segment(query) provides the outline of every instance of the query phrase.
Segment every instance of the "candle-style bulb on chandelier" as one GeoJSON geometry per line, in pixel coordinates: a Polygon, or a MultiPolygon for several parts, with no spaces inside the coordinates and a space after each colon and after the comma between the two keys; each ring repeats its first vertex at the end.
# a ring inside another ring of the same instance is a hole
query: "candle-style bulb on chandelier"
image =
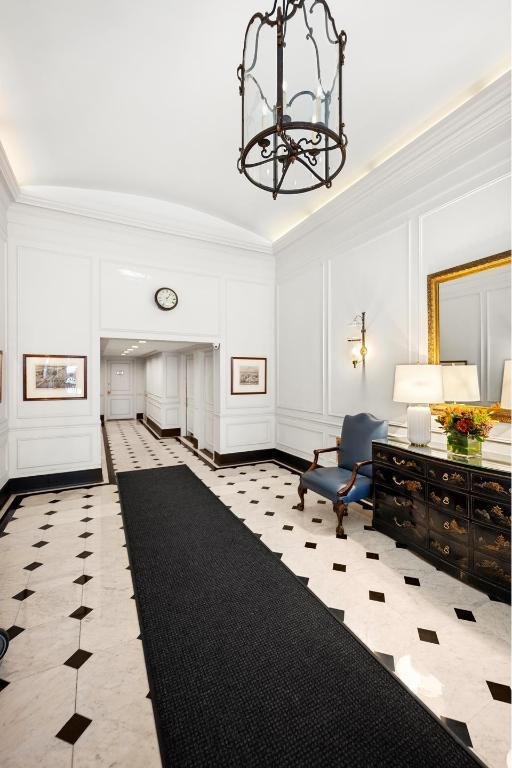
{"type": "Polygon", "coordinates": [[[347,35],[338,31],[326,0],[275,0],[272,11],[255,13],[249,22],[244,39],[243,60],[237,71],[242,101],[242,140],[237,168],[256,186],[272,193],[274,200],[280,194],[296,194],[324,187],[329,188],[345,164],[347,143],[342,114],[342,72],[347,35]]]}

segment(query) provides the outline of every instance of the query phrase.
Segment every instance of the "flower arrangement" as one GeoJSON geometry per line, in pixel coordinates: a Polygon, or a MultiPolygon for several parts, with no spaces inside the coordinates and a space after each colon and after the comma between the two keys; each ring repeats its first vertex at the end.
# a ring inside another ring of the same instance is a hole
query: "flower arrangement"
{"type": "Polygon", "coordinates": [[[492,410],[486,407],[462,405],[451,405],[446,407],[436,420],[442,427],[448,438],[448,449],[463,455],[469,455],[481,453],[481,445],[488,436],[492,427],[497,421],[492,418],[492,410]]]}

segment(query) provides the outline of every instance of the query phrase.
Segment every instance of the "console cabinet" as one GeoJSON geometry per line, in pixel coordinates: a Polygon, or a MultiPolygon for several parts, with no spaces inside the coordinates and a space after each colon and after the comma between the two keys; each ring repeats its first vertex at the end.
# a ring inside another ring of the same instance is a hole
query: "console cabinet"
{"type": "Polygon", "coordinates": [[[373,524],[376,529],[392,537],[443,570],[501,600],[510,602],[511,571],[510,566],[510,516],[511,490],[510,469],[507,464],[486,459],[473,458],[466,460],[436,449],[415,447],[388,440],[373,442],[374,503],[373,524]]]}

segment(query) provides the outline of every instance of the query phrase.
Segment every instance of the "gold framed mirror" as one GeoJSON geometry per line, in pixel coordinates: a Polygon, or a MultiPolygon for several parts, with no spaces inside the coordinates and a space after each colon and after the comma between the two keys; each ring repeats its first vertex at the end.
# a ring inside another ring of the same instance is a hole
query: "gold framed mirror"
{"type": "MultiPolygon", "coordinates": [[[[510,320],[510,277],[511,251],[498,254],[428,275],[427,280],[428,315],[428,362],[432,364],[476,366],[480,399],[477,403],[492,408],[495,417],[501,422],[511,423],[511,410],[501,407],[502,386],[505,360],[510,358],[511,337],[510,320]]],[[[431,406],[434,413],[440,413],[446,405],[441,403],[431,406]]],[[[473,396],[472,404],[477,404],[473,396]]]]}

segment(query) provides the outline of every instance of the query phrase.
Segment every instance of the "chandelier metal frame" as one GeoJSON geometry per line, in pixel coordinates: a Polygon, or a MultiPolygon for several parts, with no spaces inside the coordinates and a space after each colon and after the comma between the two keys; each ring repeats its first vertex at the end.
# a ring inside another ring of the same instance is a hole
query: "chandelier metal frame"
{"type": "Polygon", "coordinates": [[[342,110],[342,75],[347,37],[345,31],[338,32],[327,2],[323,0],[313,0],[308,13],[312,14],[316,6],[321,6],[324,12],[326,37],[330,44],[338,46],[337,68],[330,90],[323,85],[319,48],[308,20],[306,0],[280,0],[274,0],[272,10],[266,13],[258,12],[252,16],[245,32],[242,63],[237,69],[242,106],[242,138],[237,165],[239,172],[245,175],[250,182],[261,189],[271,192],[274,199],[280,194],[299,194],[322,187],[331,188],[333,180],[343,168],[346,157],[347,139],[344,129],[342,110]],[[286,111],[299,96],[310,96],[313,103],[317,95],[310,90],[302,90],[285,100],[283,80],[287,25],[301,10],[306,30],[305,38],[314,46],[318,82],[321,89],[324,119],[317,122],[293,121],[286,111]],[[257,62],[260,32],[265,25],[276,29],[276,102],[273,106],[268,100],[253,72],[257,62]],[[252,81],[273,118],[273,125],[247,138],[245,120],[245,87],[248,80],[252,81]],[[309,171],[312,177],[311,184],[297,188],[283,188],[287,173],[294,163],[298,163],[309,171]],[[252,60],[246,62],[249,31],[254,23],[258,23],[252,60]],[[337,130],[328,127],[332,96],[337,95],[337,130]],[[254,171],[266,166],[271,167],[270,182],[265,183],[255,177],[254,171]],[[255,147],[260,154],[257,161],[248,157],[255,147]],[[318,161],[323,154],[324,160],[323,174],[319,172],[318,161]]]}

